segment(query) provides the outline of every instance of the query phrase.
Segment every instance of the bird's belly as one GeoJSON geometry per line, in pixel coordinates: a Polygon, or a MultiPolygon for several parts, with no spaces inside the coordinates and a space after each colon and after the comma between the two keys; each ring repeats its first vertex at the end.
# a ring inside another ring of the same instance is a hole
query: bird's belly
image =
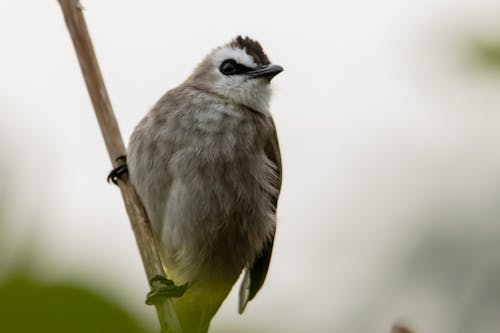
{"type": "Polygon", "coordinates": [[[273,232],[275,223],[270,204],[269,192],[266,188],[265,179],[272,179],[273,169],[266,163],[265,156],[258,156],[251,159],[226,161],[220,160],[213,163],[196,163],[189,165],[179,165],[180,171],[174,178],[166,210],[166,218],[162,234],[167,260],[167,267],[173,278],[183,283],[208,278],[220,281],[228,279],[234,281],[245,266],[254,259],[273,232]]]}

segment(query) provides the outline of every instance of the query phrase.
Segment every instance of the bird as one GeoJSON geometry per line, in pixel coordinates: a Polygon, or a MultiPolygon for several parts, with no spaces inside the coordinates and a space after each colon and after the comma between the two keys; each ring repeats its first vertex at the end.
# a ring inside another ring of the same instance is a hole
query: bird
{"type": "Polygon", "coordinates": [[[271,79],[283,71],[283,67],[271,63],[259,42],[248,37],[237,36],[228,43],[213,49],[198,65],[184,82],[164,94],[134,129],[129,142],[126,159],[129,177],[145,207],[168,280],[178,286],[186,286],[180,296],[172,299],[183,333],[202,333],[208,331],[211,320],[242,273],[243,277],[239,295],[239,313],[243,312],[248,302],[253,299],[264,283],[271,259],[276,227],[276,210],[282,182],[282,164],[276,127],[270,112],[271,79]]]}

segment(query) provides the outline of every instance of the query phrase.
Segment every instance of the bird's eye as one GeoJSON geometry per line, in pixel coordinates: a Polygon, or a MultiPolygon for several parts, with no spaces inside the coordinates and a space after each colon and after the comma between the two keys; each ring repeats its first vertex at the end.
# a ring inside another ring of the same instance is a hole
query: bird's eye
{"type": "Polygon", "coordinates": [[[235,60],[231,59],[227,59],[221,64],[220,69],[221,73],[228,75],[235,74],[237,69],[237,64],[235,60]]]}
{"type": "Polygon", "coordinates": [[[252,69],[248,67],[238,63],[233,59],[227,59],[222,62],[222,63],[219,68],[221,73],[225,75],[232,75],[243,74],[248,72],[252,70],[252,69]]]}

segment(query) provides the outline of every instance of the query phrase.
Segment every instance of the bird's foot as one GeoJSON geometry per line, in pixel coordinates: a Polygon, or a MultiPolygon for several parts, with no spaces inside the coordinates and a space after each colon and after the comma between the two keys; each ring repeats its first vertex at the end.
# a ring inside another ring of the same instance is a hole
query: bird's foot
{"type": "Polygon", "coordinates": [[[159,303],[166,298],[174,298],[181,297],[185,292],[188,286],[187,283],[180,286],[176,286],[174,282],[160,275],[157,275],[151,278],[149,282],[152,289],[147,295],[146,300],[146,304],[150,305],[154,305],[159,303]]]}
{"type": "Polygon", "coordinates": [[[116,185],[118,185],[118,180],[124,175],[128,173],[128,167],[126,163],[126,156],[122,155],[115,160],[121,164],[122,165],[120,165],[112,170],[107,177],[107,182],[109,183],[110,181],[114,183],[116,185]]]}

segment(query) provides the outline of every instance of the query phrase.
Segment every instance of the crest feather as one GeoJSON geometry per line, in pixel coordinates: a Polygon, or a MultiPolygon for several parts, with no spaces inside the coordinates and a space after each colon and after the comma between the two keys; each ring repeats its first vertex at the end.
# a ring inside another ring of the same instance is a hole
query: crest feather
{"type": "Polygon", "coordinates": [[[260,66],[265,65],[269,65],[270,62],[262,47],[260,43],[248,37],[237,36],[229,45],[233,47],[244,49],[247,54],[253,58],[255,63],[260,66]]]}

